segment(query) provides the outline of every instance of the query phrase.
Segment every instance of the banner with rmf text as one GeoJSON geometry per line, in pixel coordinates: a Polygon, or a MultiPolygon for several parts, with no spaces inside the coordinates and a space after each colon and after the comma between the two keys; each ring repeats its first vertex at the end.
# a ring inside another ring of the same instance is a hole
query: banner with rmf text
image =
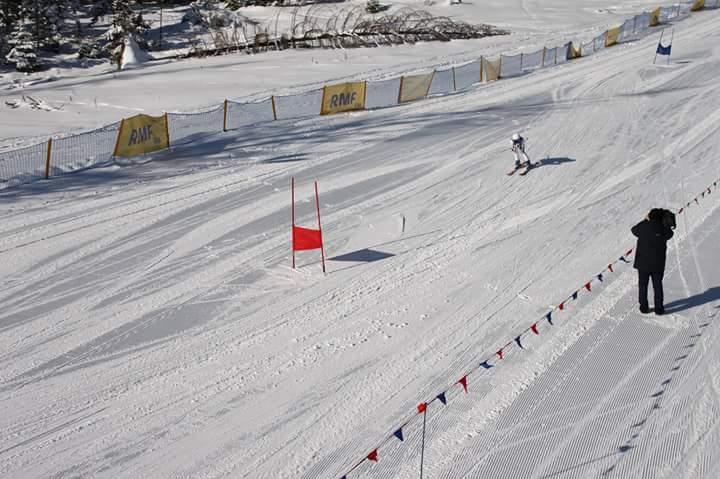
{"type": "Polygon", "coordinates": [[[321,115],[331,114],[356,110],[362,110],[365,108],[366,86],[366,81],[350,82],[341,84],[325,86],[323,91],[323,95],[321,109],[321,115]]]}
{"type": "Polygon", "coordinates": [[[114,152],[114,156],[121,157],[133,157],[160,150],[165,149],[169,147],[169,139],[167,115],[156,117],[140,114],[127,119],[123,119],[119,130],[114,152]]]}

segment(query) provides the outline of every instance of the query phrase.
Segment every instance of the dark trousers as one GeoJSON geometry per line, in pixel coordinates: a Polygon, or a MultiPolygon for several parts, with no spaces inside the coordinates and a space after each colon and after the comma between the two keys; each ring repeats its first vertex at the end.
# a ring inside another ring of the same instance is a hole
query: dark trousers
{"type": "Polygon", "coordinates": [[[638,270],[639,284],[639,303],[641,307],[648,308],[648,284],[650,279],[652,279],[654,295],[654,306],[656,311],[664,309],[664,299],[662,282],[663,278],[663,272],[650,272],[638,270]]]}

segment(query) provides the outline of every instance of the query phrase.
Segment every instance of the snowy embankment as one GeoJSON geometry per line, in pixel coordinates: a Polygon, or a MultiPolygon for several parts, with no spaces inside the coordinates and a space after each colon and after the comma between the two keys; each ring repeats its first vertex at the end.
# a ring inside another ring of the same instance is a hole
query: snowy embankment
{"type": "MultiPolygon", "coordinates": [[[[677,25],[671,66],[651,65],[656,38],[616,47],[579,61],[453,95],[391,109],[261,125],[170,152],[159,160],[142,166],[93,170],[40,184],[3,191],[0,228],[0,404],[0,475],[11,477],[339,477],[391,432],[420,401],[429,400],[584,282],[632,244],[628,229],[653,206],[679,207],[720,175],[716,158],[720,150],[718,94],[717,12],[702,12],[677,25]],[[299,225],[314,222],[311,181],[318,178],[330,273],[322,276],[316,253],[302,253],[298,272],[289,270],[289,177],[299,183],[299,225]],[[530,155],[544,163],[523,178],[504,175],[511,161],[507,138],[515,129],[527,133],[530,155]]],[[[609,469],[672,477],[670,470],[711,472],[718,449],[714,431],[704,427],[714,414],[717,324],[700,320],[716,307],[716,298],[659,320],[634,315],[632,271],[624,270],[591,298],[577,303],[522,354],[513,354],[430,419],[425,462],[429,477],[513,474],[521,469],[534,476],[597,474],[609,469]],[[675,353],[697,339],[683,360],[675,353]],[[569,386],[589,379],[595,389],[569,386]],[[612,351],[619,361],[601,362],[612,351]]],[[[716,288],[717,197],[714,193],[701,207],[691,208],[674,244],[666,299],[674,303],[716,288]]],[[[416,477],[418,436],[409,431],[406,441],[385,452],[372,470],[356,470],[356,477],[416,477]]]]}

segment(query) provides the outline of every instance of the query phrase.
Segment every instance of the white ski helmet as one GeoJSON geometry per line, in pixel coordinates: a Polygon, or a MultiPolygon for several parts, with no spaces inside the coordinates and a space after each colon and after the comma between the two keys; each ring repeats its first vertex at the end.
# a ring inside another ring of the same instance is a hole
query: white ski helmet
{"type": "Polygon", "coordinates": [[[515,141],[519,141],[521,137],[520,137],[519,133],[514,133],[512,136],[512,140],[515,141]]]}

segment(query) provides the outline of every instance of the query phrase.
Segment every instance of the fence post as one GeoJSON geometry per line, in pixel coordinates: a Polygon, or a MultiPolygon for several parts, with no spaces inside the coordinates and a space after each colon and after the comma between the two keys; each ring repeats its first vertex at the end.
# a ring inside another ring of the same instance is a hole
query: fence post
{"type": "Polygon", "coordinates": [[[481,56],[479,60],[480,64],[480,68],[479,83],[482,83],[483,81],[483,57],[481,56]]]}
{"type": "Polygon", "coordinates": [[[456,83],[456,79],[455,68],[453,65],[452,69],[453,79],[453,91],[457,91],[456,83]]]}
{"type": "Polygon", "coordinates": [[[169,132],[169,121],[167,112],[164,113],[165,120],[165,124],[166,134],[168,141],[168,148],[170,148],[171,144],[169,132]]]}
{"type": "Polygon", "coordinates": [[[542,68],[546,65],[544,65],[546,54],[546,48],[544,45],[542,55],[540,68],[542,68]]]}
{"type": "Polygon", "coordinates": [[[273,119],[276,120],[277,120],[276,106],[275,99],[275,95],[271,96],[271,100],[273,113],[273,119]]]}
{"type": "Polygon", "coordinates": [[[49,179],[49,173],[51,160],[52,144],[52,137],[48,140],[46,157],[45,172],[45,179],[49,179]]]}
{"type": "Polygon", "coordinates": [[[398,96],[398,104],[401,104],[402,94],[404,78],[404,76],[401,76],[401,79],[399,87],[398,96]]]}
{"type": "Polygon", "coordinates": [[[228,101],[226,98],[224,101],[224,111],[223,128],[223,132],[227,132],[228,109],[228,101]]]}

